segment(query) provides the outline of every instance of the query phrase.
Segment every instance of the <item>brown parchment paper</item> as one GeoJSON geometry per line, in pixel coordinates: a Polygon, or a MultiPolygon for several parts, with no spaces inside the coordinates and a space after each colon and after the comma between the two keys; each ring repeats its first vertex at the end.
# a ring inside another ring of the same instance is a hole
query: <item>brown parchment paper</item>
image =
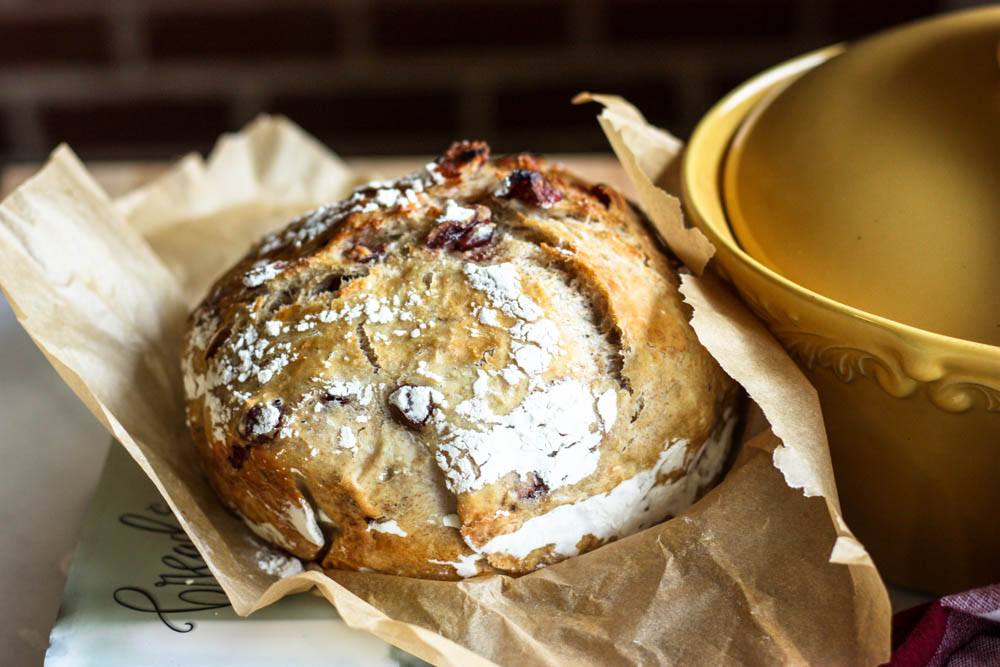
{"type": "MultiPolygon", "coordinates": [[[[0,205],[0,284],[22,324],[67,382],[156,484],[199,549],[238,613],[243,616],[288,594],[316,587],[346,621],[436,664],[763,664],[786,663],[873,664],[888,659],[890,602],[871,561],[841,519],[818,404],[813,390],[777,343],[721,283],[709,275],[684,277],[682,292],[694,311],[693,323],[703,343],[756,402],[744,445],[724,481],[680,517],[586,554],[520,578],[489,576],[458,582],[430,582],[376,574],[310,571],[279,582],[256,567],[257,544],[239,520],[226,513],[201,475],[183,420],[178,347],[185,314],[217,274],[243,253],[254,236],[313,206],[343,196],[358,180],[337,158],[288,121],[264,117],[237,134],[223,137],[207,161],[188,156],[161,179],[113,203],[66,146],[56,150],[47,164],[0,205]]],[[[655,173],[670,166],[681,146],[618,98],[594,97],[609,105],[600,121],[661,234],[694,271],[704,270],[712,248],[684,225],[676,200],[652,185],[655,173]]]]}

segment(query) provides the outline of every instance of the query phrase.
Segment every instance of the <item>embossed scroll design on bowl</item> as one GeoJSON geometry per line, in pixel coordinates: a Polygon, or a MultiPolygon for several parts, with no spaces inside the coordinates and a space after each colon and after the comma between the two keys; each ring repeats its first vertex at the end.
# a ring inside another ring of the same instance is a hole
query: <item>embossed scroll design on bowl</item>
{"type": "MultiPolygon", "coordinates": [[[[961,412],[979,405],[987,411],[1000,412],[1000,389],[987,380],[959,370],[949,370],[944,359],[928,359],[928,353],[903,347],[883,345],[873,341],[849,342],[832,335],[802,328],[802,316],[776,305],[746,288],[744,284],[736,283],[738,290],[754,312],[766,322],[769,328],[798,362],[810,369],[818,367],[830,370],[843,382],[850,383],[860,376],[875,380],[882,389],[894,397],[903,398],[911,395],[924,385],[928,397],[936,407],[949,412],[961,412]]],[[[719,270],[729,280],[726,270],[719,270]]]]}

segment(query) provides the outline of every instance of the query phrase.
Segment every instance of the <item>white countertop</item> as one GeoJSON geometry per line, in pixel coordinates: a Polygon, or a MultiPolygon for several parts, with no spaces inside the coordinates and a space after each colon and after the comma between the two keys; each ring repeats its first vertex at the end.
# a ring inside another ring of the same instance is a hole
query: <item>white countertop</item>
{"type": "Polygon", "coordinates": [[[7,301],[0,296],[0,461],[0,524],[5,527],[5,537],[0,543],[0,591],[0,652],[6,665],[40,665],[48,642],[48,635],[57,613],[73,549],[111,439],[107,432],[68,388],[15,319],[7,301]]]}

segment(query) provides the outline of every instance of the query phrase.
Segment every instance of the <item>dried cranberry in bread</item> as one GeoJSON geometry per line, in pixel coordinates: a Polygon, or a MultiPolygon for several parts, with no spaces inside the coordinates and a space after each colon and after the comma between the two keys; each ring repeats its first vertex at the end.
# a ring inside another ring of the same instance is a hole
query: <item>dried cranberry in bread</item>
{"type": "Polygon", "coordinates": [[[733,423],[733,385],[696,339],[676,288],[678,277],[635,211],[616,190],[591,184],[527,154],[491,160],[486,143],[462,141],[416,175],[360,188],[346,201],[319,208],[264,239],[219,281],[191,317],[183,354],[188,421],[210,480],[220,496],[259,536],[323,567],[372,570],[422,578],[455,579],[493,571],[525,573],[651,525],[684,510],[718,476],[729,449],[733,423]]]}

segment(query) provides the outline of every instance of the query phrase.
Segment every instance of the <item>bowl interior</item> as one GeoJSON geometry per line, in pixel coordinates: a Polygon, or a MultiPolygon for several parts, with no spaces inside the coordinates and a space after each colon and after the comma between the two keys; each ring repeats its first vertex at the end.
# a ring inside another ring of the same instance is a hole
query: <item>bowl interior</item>
{"type": "Polygon", "coordinates": [[[808,53],[774,67],[749,80],[720,100],[703,118],[692,134],[686,148],[680,176],[683,203],[690,220],[703,231],[717,248],[716,263],[731,274],[742,266],[747,275],[755,275],[761,286],[777,298],[809,306],[814,312],[821,311],[859,326],[870,333],[876,331],[882,340],[893,341],[916,356],[923,357],[926,350],[935,350],[937,359],[947,359],[949,365],[965,368],[992,368],[991,376],[996,376],[1000,367],[1000,347],[932,332],[865,311],[806,288],[775,271],[743,250],[730,226],[722,193],[722,170],[734,136],[752,109],[764,99],[806,72],[844,52],[845,45],[835,45],[808,53]]]}
{"type": "Polygon", "coordinates": [[[723,198],[732,232],[743,249],[762,264],[803,287],[859,309],[936,333],[1000,346],[1000,238],[1000,69],[996,57],[1000,33],[1000,7],[958,13],[906,26],[864,40],[778,87],[751,110],[733,139],[723,166],[723,198]]]}

